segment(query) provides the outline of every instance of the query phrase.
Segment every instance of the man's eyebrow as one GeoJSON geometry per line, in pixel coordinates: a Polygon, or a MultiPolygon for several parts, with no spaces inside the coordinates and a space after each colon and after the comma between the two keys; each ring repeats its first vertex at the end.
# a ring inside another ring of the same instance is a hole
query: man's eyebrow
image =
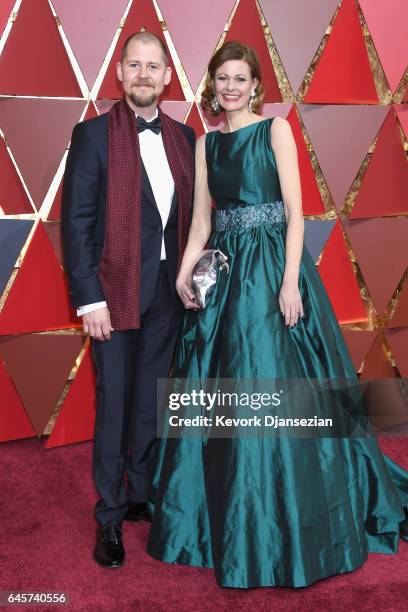
{"type": "MultiPolygon", "coordinates": [[[[159,61],[151,60],[150,60],[145,63],[148,63],[155,64],[159,65],[160,63],[159,61]]],[[[135,59],[127,59],[128,63],[138,62],[141,60],[135,59]]]]}

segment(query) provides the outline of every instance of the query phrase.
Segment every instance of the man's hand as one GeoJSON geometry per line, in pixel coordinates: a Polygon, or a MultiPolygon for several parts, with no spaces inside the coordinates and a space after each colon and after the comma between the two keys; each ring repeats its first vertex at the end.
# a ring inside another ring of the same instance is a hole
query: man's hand
{"type": "Polygon", "coordinates": [[[89,333],[92,338],[102,341],[110,340],[111,336],[110,332],[113,331],[113,327],[111,326],[110,315],[109,311],[107,307],[103,307],[82,315],[83,323],[83,329],[85,333],[89,333]]]}

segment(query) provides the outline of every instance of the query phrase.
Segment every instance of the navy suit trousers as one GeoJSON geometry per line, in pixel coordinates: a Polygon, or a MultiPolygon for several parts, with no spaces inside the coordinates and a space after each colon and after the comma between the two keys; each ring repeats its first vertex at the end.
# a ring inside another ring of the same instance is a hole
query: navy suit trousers
{"type": "Polygon", "coordinates": [[[168,378],[171,366],[175,345],[181,325],[183,313],[175,303],[169,284],[166,262],[161,261],[153,299],[145,312],[141,312],[141,328],[136,330],[112,331],[110,340],[99,341],[91,338],[91,348],[97,375],[96,387],[97,407],[94,436],[93,459],[93,475],[99,498],[95,506],[95,518],[102,527],[113,522],[121,523],[130,502],[148,502],[152,463],[157,441],[157,378],[168,378]]]}

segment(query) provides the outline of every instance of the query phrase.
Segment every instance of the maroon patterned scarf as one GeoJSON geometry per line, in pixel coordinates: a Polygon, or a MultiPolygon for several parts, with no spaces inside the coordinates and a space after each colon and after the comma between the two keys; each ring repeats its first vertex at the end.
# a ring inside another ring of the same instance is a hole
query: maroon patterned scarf
{"type": "MultiPolygon", "coordinates": [[[[108,179],[105,224],[105,235],[103,251],[99,264],[98,273],[110,313],[112,326],[116,330],[135,329],[140,328],[141,245],[141,160],[136,118],[133,111],[124,98],[111,108],[108,119],[108,179]]],[[[179,125],[159,109],[162,126],[162,135],[165,151],[174,180],[178,199],[178,270],[187,241],[193,192],[194,155],[191,147],[179,125]]]]}

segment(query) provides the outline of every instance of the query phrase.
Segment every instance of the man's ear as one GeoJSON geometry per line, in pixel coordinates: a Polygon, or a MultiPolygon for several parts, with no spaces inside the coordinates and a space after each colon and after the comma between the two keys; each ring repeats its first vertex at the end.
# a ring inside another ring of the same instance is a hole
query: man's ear
{"type": "Polygon", "coordinates": [[[117,72],[117,77],[120,82],[124,81],[123,80],[123,77],[122,66],[121,62],[117,62],[116,68],[117,72]]]}
{"type": "Polygon", "coordinates": [[[167,85],[170,83],[172,74],[172,70],[170,66],[169,65],[166,69],[166,71],[164,81],[165,85],[167,85]]]}

